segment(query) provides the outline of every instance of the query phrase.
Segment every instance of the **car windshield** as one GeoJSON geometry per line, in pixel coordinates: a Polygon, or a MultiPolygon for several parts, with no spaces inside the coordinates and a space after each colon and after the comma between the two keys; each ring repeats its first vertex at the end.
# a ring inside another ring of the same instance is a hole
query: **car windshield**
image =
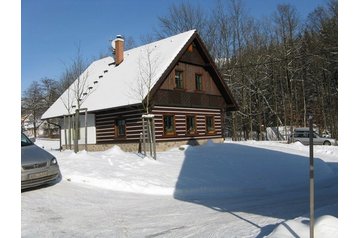
{"type": "Polygon", "coordinates": [[[33,144],[31,140],[26,136],[22,133],[21,134],[21,146],[26,146],[31,145],[33,144]]]}

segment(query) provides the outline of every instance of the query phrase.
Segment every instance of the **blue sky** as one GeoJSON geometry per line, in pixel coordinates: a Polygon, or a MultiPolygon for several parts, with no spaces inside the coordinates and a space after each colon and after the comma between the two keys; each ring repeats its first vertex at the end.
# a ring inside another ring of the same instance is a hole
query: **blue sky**
{"type": "MultiPolygon", "coordinates": [[[[25,90],[33,81],[46,77],[58,80],[67,65],[71,63],[76,54],[77,46],[80,45],[83,58],[90,60],[102,54],[108,54],[108,49],[111,40],[118,34],[131,37],[140,45],[142,36],[155,34],[155,29],[159,29],[158,16],[164,16],[171,4],[179,2],[176,0],[93,0],[21,0],[21,91],[25,90]]],[[[242,0],[249,14],[257,18],[272,15],[279,3],[289,3],[296,7],[300,17],[305,18],[316,6],[326,4],[326,0],[242,0]]],[[[204,7],[204,11],[211,11],[215,6],[217,0],[196,0],[197,3],[204,7]]]]}

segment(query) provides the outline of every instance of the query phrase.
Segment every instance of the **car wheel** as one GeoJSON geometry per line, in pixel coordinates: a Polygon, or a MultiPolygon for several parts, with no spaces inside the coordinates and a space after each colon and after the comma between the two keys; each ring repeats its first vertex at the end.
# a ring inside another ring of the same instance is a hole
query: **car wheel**
{"type": "Polygon", "coordinates": [[[326,141],[322,144],[325,145],[330,145],[332,144],[328,141],[326,141]]]}

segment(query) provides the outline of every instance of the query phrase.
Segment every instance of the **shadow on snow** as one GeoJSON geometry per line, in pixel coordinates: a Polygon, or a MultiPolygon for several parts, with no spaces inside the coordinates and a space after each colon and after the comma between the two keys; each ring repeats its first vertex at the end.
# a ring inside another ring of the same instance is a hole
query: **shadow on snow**
{"type": "MultiPolygon", "coordinates": [[[[247,146],[232,143],[216,144],[210,142],[202,146],[188,147],[185,153],[185,157],[174,192],[174,198],[183,201],[199,204],[221,212],[226,212],[260,229],[260,234],[256,237],[263,237],[268,234],[274,229],[274,225],[261,226],[250,220],[247,215],[241,213],[247,213],[279,218],[285,220],[294,218],[309,213],[309,158],[292,154],[247,146]]],[[[338,199],[337,163],[329,165],[320,159],[315,159],[315,209],[337,203],[338,199]]],[[[337,210],[327,214],[337,216],[337,210]]]]}

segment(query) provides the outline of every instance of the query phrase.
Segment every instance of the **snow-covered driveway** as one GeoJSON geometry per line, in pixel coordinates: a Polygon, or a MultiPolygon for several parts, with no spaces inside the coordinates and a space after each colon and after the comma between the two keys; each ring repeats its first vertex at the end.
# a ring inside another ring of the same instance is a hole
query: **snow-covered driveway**
{"type": "MultiPolygon", "coordinates": [[[[63,176],[62,182],[55,185],[22,193],[22,237],[263,237],[270,234],[280,222],[292,219],[307,228],[309,207],[306,170],[307,160],[303,155],[307,153],[307,148],[296,144],[289,145],[269,143],[246,142],[238,144],[225,143],[220,145],[210,144],[200,147],[186,147],[182,150],[175,149],[158,154],[158,162],[120,151],[117,147],[105,152],[81,153],[76,155],[69,151],[61,152],[51,151],[58,157],[63,176]]],[[[316,147],[316,164],[317,174],[316,197],[316,216],[327,215],[337,216],[337,147],[316,147]]],[[[308,232],[304,229],[299,229],[290,221],[284,224],[285,232],[292,236],[296,235],[304,237],[300,232],[308,232]]],[[[282,233],[282,227],[277,231],[282,233]]]]}

